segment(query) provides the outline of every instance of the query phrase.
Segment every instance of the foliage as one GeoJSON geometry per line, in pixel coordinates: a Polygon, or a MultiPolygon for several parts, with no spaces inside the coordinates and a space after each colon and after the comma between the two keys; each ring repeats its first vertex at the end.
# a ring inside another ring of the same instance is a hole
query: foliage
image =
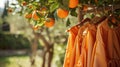
{"type": "Polygon", "coordinates": [[[0,37],[0,43],[1,41],[0,45],[0,49],[21,49],[30,48],[30,42],[26,39],[28,38],[26,38],[21,35],[7,34],[2,34],[1,32],[0,37]],[[12,43],[12,47],[11,45],[12,43]]]}
{"type": "Polygon", "coordinates": [[[22,14],[26,16],[26,15],[31,14],[32,14],[31,17],[32,18],[28,18],[27,16],[27,18],[30,22],[30,24],[34,25],[32,26],[36,26],[40,27],[44,25],[44,24],[47,20],[47,18],[52,18],[56,19],[59,18],[60,19],[58,16],[57,18],[56,11],[59,7],[60,8],[68,10],[70,10],[74,13],[71,14],[73,15],[77,15],[76,14],[72,14],[75,13],[77,12],[75,11],[76,9],[74,11],[70,9],[69,9],[68,4],[69,0],[45,0],[47,1],[43,0],[17,0],[17,3],[12,3],[13,6],[9,8],[11,9],[12,8],[14,12],[16,12],[22,15],[22,14]],[[33,14],[34,11],[36,11],[36,16],[40,17],[39,18],[38,20],[33,19],[35,18],[33,14]]]}
{"type": "MultiPolygon", "coordinates": [[[[8,34],[0,33],[0,49],[30,49],[31,45],[30,47],[30,43],[28,39],[22,35],[12,34],[8,34]],[[12,46],[11,47],[11,45],[12,45],[12,46]]],[[[38,48],[42,48],[39,44],[38,48]]]]}
{"type": "MultiPolygon", "coordinates": [[[[74,16],[77,16],[77,12],[76,11],[78,7],[81,7],[83,9],[86,4],[95,6],[100,7],[102,6],[103,7],[107,5],[111,5],[109,4],[113,5],[118,4],[120,3],[120,0],[74,0],[76,1],[72,0],[17,0],[17,3],[12,3],[13,7],[12,6],[13,11],[14,11],[22,15],[22,14],[26,15],[24,14],[33,14],[34,11],[36,11],[36,13],[39,18],[38,20],[33,19],[35,18],[35,17],[31,15],[31,18],[27,18],[33,26],[37,26],[39,27],[43,26],[45,22],[47,19],[47,18],[51,18],[51,17],[56,19],[59,18],[60,20],[60,18],[56,16],[56,12],[58,8],[60,8],[65,9],[69,11],[69,15],[74,16]],[[73,8],[68,7],[70,6],[71,3],[73,7],[74,5],[78,6],[73,8]],[[76,3],[76,4],[72,4],[72,3],[76,3]],[[76,5],[77,3],[79,5],[76,5]]],[[[66,22],[66,26],[69,26],[70,24],[69,20],[69,16],[64,19],[68,19],[64,22],[66,22]]]]}

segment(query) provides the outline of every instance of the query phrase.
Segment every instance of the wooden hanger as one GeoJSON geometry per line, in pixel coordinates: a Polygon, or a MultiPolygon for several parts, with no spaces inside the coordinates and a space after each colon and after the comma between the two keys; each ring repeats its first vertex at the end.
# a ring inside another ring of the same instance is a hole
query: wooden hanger
{"type": "Polygon", "coordinates": [[[104,16],[101,18],[100,19],[100,20],[93,24],[97,25],[103,21],[108,17],[104,16]]]}

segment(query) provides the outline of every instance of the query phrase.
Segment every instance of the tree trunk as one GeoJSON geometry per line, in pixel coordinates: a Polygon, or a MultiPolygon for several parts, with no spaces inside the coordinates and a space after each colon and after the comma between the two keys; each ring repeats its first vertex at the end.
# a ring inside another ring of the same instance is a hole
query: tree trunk
{"type": "Polygon", "coordinates": [[[43,56],[43,60],[42,67],[51,67],[52,57],[53,59],[53,45],[54,44],[50,45],[46,47],[45,47],[43,56]]]}
{"type": "Polygon", "coordinates": [[[53,47],[54,45],[53,44],[51,45],[50,46],[48,53],[49,53],[48,60],[48,67],[51,67],[51,63],[52,61],[54,48],[53,47]]]}
{"type": "Polygon", "coordinates": [[[48,40],[40,33],[39,32],[38,36],[43,42],[45,46],[44,47],[43,60],[42,67],[51,67],[51,64],[53,56],[53,49],[54,43],[52,43],[51,39],[52,41],[52,39],[50,35],[49,34],[49,30],[47,28],[46,31],[48,35],[47,36],[49,40],[48,40]]]}
{"type": "Polygon", "coordinates": [[[35,36],[31,46],[31,67],[34,67],[35,65],[35,59],[37,51],[38,42],[38,38],[37,34],[34,34],[34,36],[35,36]]]}
{"type": "Polygon", "coordinates": [[[43,60],[42,67],[45,67],[46,60],[46,56],[47,52],[46,47],[44,47],[43,58],[42,57],[43,60]]]}

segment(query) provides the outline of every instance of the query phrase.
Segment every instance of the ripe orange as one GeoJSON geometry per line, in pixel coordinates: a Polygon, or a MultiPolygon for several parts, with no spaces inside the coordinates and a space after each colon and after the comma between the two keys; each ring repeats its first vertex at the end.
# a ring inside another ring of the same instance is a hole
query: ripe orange
{"type": "Polygon", "coordinates": [[[69,13],[70,12],[61,8],[58,8],[57,11],[57,16],[60,18],[66,18],[68,15],[69,13]]]}
{"type": "Polygon", "coordinates": [[[28,5],[27,4],[24,0],[21,5],[24,6],[28,5]]]}
{"type": "Polygon", "coordinates": [[[47,9],[46,7],[43,7],[39,10],[44,11],[48,10],[47,9]]]}
{"type": "Polygon", "coordinates": [[[32,18],[32,14],[26,14],[25,17],[26,18],[28,19],[32,18]]]}
{"type": "Polygon", "coordinates": [[[37,13],[39,11],[35,10],[34,10],[32,14],[32,18],[35,20],[38,20],[39,19],[39,15],[38,17],[37,13]]]}
{"type": "Polygon", "coordinates": [[[52,27],[53,27],[54,23],[55,25],[55,20],[53,18],[49,18],[45,23],[45,26],[49,28],[52,27]]]}
{"type": "Polygon", "coordinates": [[[42,7],[39,12],[42,16],[45,16],[47,12],[47,8],[46,7],[42,7]]]}
{"type": "Polygon", "coordinates": [[[69,0],[69,8],[74,8],[78,6],[79,2],[79,0],[69,0]]]}
{"type": "Polygon", "coordinates": [[[88,6],[86,5],[83,6],[83,11],[87,11],[88,10],[88,6]]]}
{"type": "Polygon", "coordinates": [[[114,24],[116,21],[115,17],[112,17],[111,20],[114,24]]]}

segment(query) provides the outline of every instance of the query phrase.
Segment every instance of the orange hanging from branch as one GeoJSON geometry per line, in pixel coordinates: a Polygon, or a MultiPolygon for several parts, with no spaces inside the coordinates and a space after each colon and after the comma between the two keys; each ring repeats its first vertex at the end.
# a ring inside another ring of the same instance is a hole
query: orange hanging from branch
{"type": "Polygon", "coordinates": [[[50,18],[45,22],[45,26],[49,28],[54,26],[55,22],[56,21],[52,18],[50,18]]]}
{"type": "Polygon", "coordinates": [[[83,6],[83,11],[87,11],[88,10],[88,6],[86,5],[83,6]]]}
{"type": "Polygon", "coordinates": [[[32,18],[32,14],[25,14],[25,18],[29,19],[32,18]]]}
{"type": "Polygon", "coordinates": [[[57,11],[57,16],[60,18],[66,18],[68,15],[69,13],[70,12],[66,10],[61,8],[58,8],[57,11]]]}
{"type": "Polygon", "coordinates": [[[79,2],[79,0],[69,0],[69,8],[74,8],[78,6],[79,2]]]}
{"type": "Polygon", "coordinates": [[[38,20],[39,18],[39,16],[37,14],[38,11],[36,9],[34,12],[33,10],[32,17],[34,20],[38,20]]]}
{"type": "Polygon", "coordinates": [[[114,24],[116,21],[115,17],[112,17],[111,20],[114,24]]]}

